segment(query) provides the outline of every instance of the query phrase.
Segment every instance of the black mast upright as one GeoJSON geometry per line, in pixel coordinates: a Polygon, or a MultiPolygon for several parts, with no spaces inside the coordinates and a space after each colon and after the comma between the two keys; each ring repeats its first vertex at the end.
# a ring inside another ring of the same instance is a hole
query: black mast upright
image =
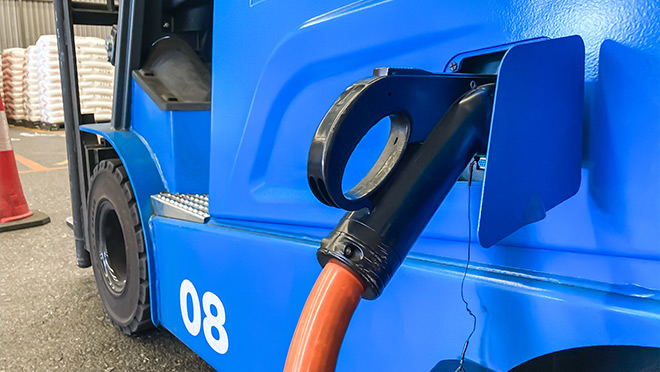
{"type": "Polygon", "coordinates": [[[86,210],[84,177],[82,176],[83,162],[79,127],[82,122],[78,85],[77,65],[75,51],[74,24],[100,25],[112,25],[117,23],[118,13],[113,0],[109,0],[104,4],[99,4],[76,2],[69,0],[54,0],[54,5],[62,92],[65,124],[64,124],[67,150],[74,234],[78,267],[91,267],[90,255],[85,246],[85,241],[83,220],[86,210]]]}
{"type": "Polygon", "coordinates": [[[81,175],[82,165],[81,146],[79,130],[79,126],[82,120],[78,92],[78,82],[72,14],[70,0],[55,0],[54,5],[62,92],[64,112],[64,124],[69,172],[74,233],[77,261],[78,267],[87,267],[91,266],[90,256],[85,247],[85,241],[82,216],[84,211],[84,206],[82,192],[83,188],[81,175]]]}

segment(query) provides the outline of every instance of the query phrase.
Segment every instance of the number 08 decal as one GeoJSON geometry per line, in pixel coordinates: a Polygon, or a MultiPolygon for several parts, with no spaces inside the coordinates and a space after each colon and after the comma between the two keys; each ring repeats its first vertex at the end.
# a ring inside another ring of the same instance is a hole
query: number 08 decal
{"type": "Polygon", "coordinates": [[[180,304],[181,312],[184,324],[189,333],[193,336],[197,336],[203,326],[204,335],[207,342],[212,349],[221,354],[225,354],[228,349],[228,335],[224,328],[225,318],[225,309],[220,299],[213,292],[207,292],[203,294],[201,307],[198,294],[192,282],[186,279],[181,283],[180,292],[180,304]],[[192,301],[192,314],[189,314],[187,297],[190,296],[192,301]],[[213,328],[217,330],[217,339],[214,335],[213,328]],[[202,319],[201,309],[204,311],[204,316],[202,319]],[[215,308],[215,312],[211,309],[215,308]]]}

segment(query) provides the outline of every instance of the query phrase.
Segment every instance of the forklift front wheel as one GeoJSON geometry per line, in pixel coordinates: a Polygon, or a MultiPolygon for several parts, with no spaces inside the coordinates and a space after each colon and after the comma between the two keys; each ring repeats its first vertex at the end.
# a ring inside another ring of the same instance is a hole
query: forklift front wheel
{"type": "Polygon", "coordinates": [[[132,187],[124,167],[118,159],[101,161],[95,168],[90,183],[88,199],[88,231],[90,254],[97,287],[104,307],[112,323],[126,334],[133,335],[153,327],[150,317],[149,290],[146,255],[142,229],[137,206],[132,187]]]}

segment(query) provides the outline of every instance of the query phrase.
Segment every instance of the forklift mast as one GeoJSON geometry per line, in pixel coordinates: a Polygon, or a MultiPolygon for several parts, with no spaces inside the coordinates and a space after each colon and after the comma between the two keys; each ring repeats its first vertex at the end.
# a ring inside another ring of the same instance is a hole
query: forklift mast
{"type": "Polygon", "coordinates": [[[65,119],[65,131],[69,169],[69,175],[76,254],[78,266],[82,268],[91,266],[89,254],[85,246],[85,239],[83,229],[83,219],[86,209],[85,197],[86,181],[82,176],[83,162],[80,133],[79,128],[82,123],[76,61],[74,34],[73,24],[112,26],[117,23],[118,15],[118,9],[113,0],[109,0],[106,4],[75,2],[65,0],[54,2],[55,17],[57,33],[63,104],[65,119]]]}

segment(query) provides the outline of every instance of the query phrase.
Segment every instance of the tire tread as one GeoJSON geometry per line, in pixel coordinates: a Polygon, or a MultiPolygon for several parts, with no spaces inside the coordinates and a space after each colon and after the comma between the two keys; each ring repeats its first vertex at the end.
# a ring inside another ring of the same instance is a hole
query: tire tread
{"type": "Polygon", "coordinates": [[[140,219],[139,210],[128,175],[123,165],[119,159],[102,160],[95,168],[89,182],[90,188],[98,174],[102,171],[110,171],[119,183],[122,191],[127,201],[133,226],[133,233],[136,234],[136,239],[138,243],[138,266],[140,270],[139,277],[139,289],[137,310],[131,322],[126,325],[121,325],[109,316],[111,323],[125,334],[130,336],[134,336],[150,329],[154,328],[151,318],[149,291],[149,287],[148,268],[146,256],[142,225],[140,219]]]}

